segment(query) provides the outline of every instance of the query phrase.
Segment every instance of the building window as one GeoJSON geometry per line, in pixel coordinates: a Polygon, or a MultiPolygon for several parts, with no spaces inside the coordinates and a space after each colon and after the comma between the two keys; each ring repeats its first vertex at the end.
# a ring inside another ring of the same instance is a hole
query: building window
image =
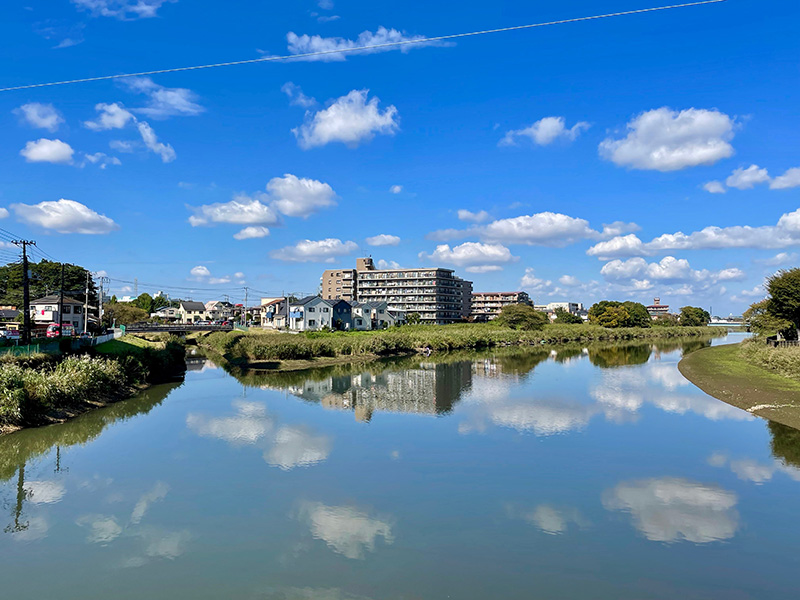
{"type": "Polygon", "coordinates": [[[329,312],[329,308],[325,307],[323,307],[322,311],[325,312],[329,312]]]}
{"type": "Polygon", "coordinates": [[[315,308],[313,307],[308,307],[307,311],[310,312],[315,312],[315,308]]]}
{"type": "Polygon", "coordinates": [[[362,319],[356,319],[356,324],[360,326],[361,324],[362,326],[362,319]]]}
{"type": "Polygon", "coordinates": [[[312,319],[308,321],[309,326],[315,326],[316,324],[315,320],[312,319]]]}
{"type": "Polygon", "coordinates": [[[63,307],[63,313],[66,314],[71,314],[71,306],[67,305],[66,305],[64,306],[63,307]]]}

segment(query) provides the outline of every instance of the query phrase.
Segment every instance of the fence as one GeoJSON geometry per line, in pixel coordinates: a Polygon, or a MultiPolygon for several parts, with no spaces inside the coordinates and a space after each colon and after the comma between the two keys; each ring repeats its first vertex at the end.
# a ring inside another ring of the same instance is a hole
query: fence
{"type": "Polygon", "coordinates": [[[776,348],[791,347],[795,347],[800,346],[800,340],[781,340],[771,339],[767,338],[767,344],[772,347],[776,348]]]}
{"type": "Polygon", "coordinates": [[[23,346],[19,345],[0,348],[0,355],[28,356],[39,353],[57,353],[59,349],[58,342],[47,342],[27,345],[23,346]]]}

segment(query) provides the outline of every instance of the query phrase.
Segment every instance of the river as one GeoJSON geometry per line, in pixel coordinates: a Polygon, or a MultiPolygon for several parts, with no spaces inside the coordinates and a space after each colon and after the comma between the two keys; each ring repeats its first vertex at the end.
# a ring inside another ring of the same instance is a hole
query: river
{"type": "Polygon", "coordinates": [[[19,599],[262,599],[267,600],[610,599],[786,599],[798,594],[800,432],[764,421],[705,395],[676,370],[681,355],[704,342],[453,354],[279,375],[231,374],[203,359],[193,359],[183,383],[153,387],[135,398],[54,426],[20,432],[0,438],[0,565],[3,597],[19,599]]]}

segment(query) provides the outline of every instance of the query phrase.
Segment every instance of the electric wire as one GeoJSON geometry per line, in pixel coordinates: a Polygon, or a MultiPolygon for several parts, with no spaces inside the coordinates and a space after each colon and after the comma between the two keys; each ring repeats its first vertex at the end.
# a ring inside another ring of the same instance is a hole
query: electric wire
{"type": "Polygon", "coordinates": [[[27,84],[0,88],[0,92],[6,92],[37,88],[153,75],[270,62],[287,61],[328,55],[353,53],[423,44],[428,44],[462,38],[501,33],[565,24],[683,8],[720,3],[727,0],[700,0],[700,1],[609,13],[515,26],[429,37],[424,37],[377,44],[285,55],[272,56],[191,66],[169,68],[120,74],[79,78],[41,83],[27,84]]]}

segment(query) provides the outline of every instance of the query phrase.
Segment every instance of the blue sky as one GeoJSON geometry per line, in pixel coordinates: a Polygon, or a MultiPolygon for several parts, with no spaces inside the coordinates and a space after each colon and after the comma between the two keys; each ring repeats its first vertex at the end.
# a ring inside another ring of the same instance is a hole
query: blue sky
{"type": "MultiPolygon", "coordinates": [[[[716,4],[463,39],[449,44],[222,68],[0,93],[0,198],[1,228],[36,241],[49,255],[109,274],[114,292],[125,294],[126,282],[138,277],[140,292],[164,289],[174,295],[207,300],[226,294],[241,301],[248,285],[251,298],[283,290],[314,292],[323,268],[352,266],[360,254],[401,266],[435,265],[452,268],[475,283],[476,291],[527,289],[537,302],[570,300],[588,303],[605,298],[701,305],[719,314],[738,313],[763,295],[762,278],[778,268],[797,266],[800,232],[800,165],[797,102],[800,41],[792,28],[800,15],[798,3],[729,0],[716,4]]],[[[33,0],[3,9],[0,87],[279,55],[547,21],[658,6],[645,0],[539,2],[385,3],[298,0],[285,3],[245,0],[227,4],[198,0],[33,0]]]]}

